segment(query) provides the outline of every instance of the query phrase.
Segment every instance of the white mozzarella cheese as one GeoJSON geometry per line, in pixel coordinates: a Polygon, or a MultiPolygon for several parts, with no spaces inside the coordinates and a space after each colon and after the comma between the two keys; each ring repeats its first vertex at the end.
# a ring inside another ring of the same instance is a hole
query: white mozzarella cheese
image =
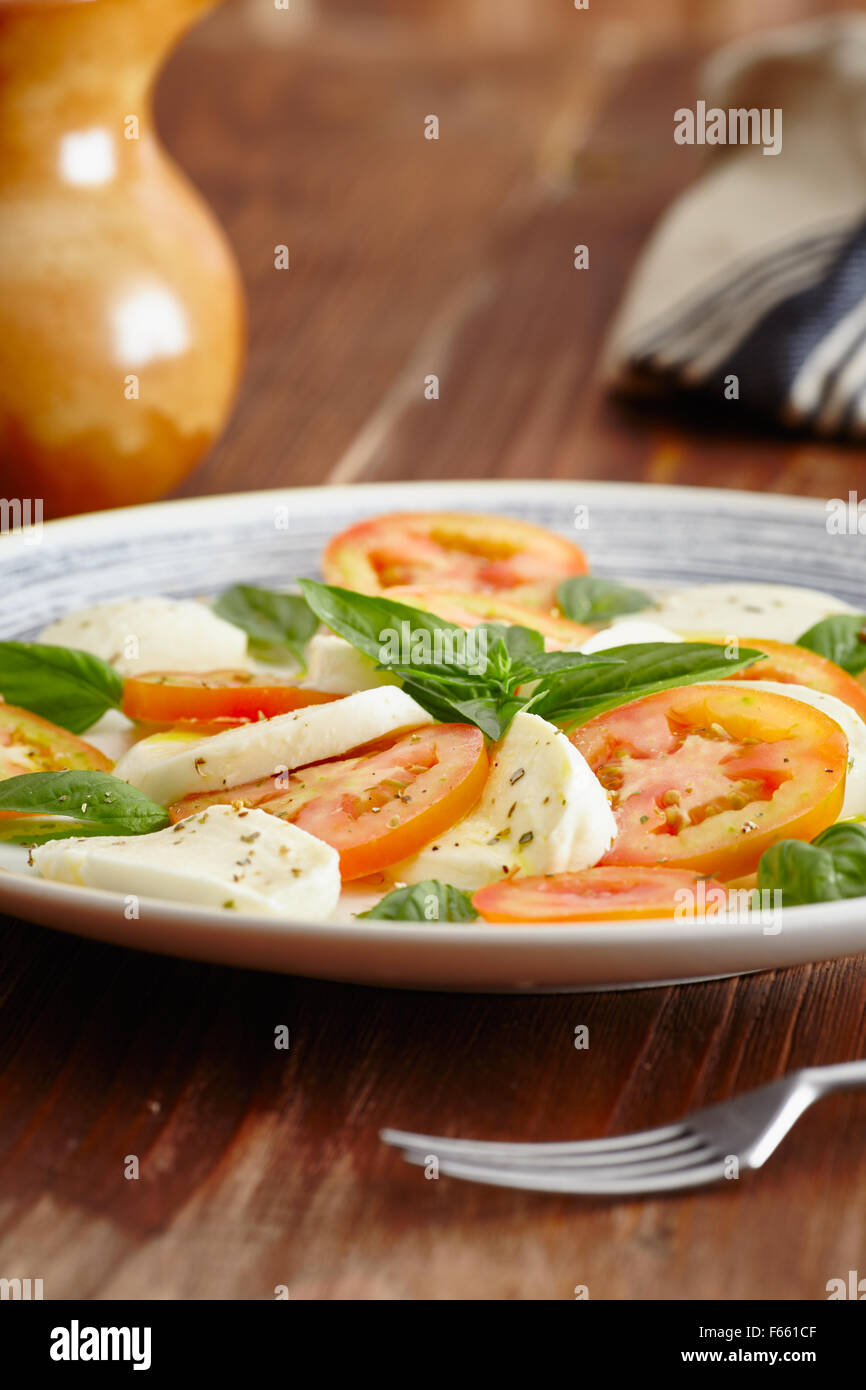
{"type": "Polygon", "coordinates": [[[219,617],[203,602],[157,597],[143,597],[105,603],[65,615],[45,628],[39,638],[40,642],[83,650],[110,662],[121,675],[161,670],[204,671],[222,669],[244,669],[247,665],[247,639],[243,630],[219,617]]]}
{"type": "Polygon", "coordinates": [[[678,633],[658,623],[637,618],[631,619],[625,618],[594,634],[577,648],[581,653],[589,654],[622,645],[656,642],[681,642],[685,640],[678,633]]]}
{"type": "Polygon", "coordinates": [[[390,871],[396,881],[411,883],[433,878],[471,892],[514,871],[528,875],[578,870],[596,863],[611,845],[617,829],[606,794],[583,757],[562,732],[536,714],[518,712],[501,742],[492,751],[490,772],[481,800],[475,810],[434,842],[390,871]]]}
{"type": "Polygon", "coordinates": [[[146,896],[273,916],[290,915],[314,920],[329,916],[337,905],[341,887],[338,851],[308,833],[261,810],[239,810],[218,804],[171,827],[142,836],[75,838],[48,842],[32,850],[32,863],[43,878],[131,895],[146,896]]]}
{"type": "Polygon", "coordinates": [[[397,684],[397,678],[385,671],[377,670],[374,660],[356,649],[346,640],[334,634],[317,632],[311,639],[306,649],[307,671],[304,685],[331,693],[349,695],[359,691],[397,684]]]}
{"type": "Polygon", "coordinates": [[[725,583],[699,584],[678,589],[661,598],[652,612],[653,619],[681,633],[705,633],[769,639],[793,643],[809,628],[822,619],[835,614],[857,612],[849,604],[825,592],[773,583],[725,583]]]}
{"type": "Polygon", "coordinates": [[[200,733],[176,729],[156,733],[136,741],[122,754],[115,767],[113,774],[138,787],[153,784],[155,770],[184,750],[203,743],[200,733]]]}
{"type": "Polygon", "coordinates": [[[744,687],[750,690],[764,690],[797,699],[823,712],[840,726],[848,739],[848,765],[841,819],[866,814],[866,724],[853,708],[834,696],[796,684],[753,680],[744,687]]]}
{"type": "Polygon", "coordinates": [[[287,770],[339,756],[366,743],[403,729],[432,723],[432,717],[400,688],[390,687],[358,693],[333,702],[311,706],[268,719],[239,726],[196,742],[187,742],[163,756],[153,739],[154,752],[145,754],[140,743],[118,762],[114,774],[136,786],[158,804],[168,805],[189,794],[221,790],[287,770]]]}

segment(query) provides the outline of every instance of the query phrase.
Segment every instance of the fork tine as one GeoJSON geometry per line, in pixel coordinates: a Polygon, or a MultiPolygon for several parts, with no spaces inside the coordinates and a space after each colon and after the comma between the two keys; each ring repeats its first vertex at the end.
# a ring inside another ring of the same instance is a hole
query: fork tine
{"type": "MultiPolygon", "coordinates": [[[[506,1171],[517,1170],[574,1173],[590,1181],[603,1177],[616,1180],[675,1171],[681,1168],[692,1167],[722,1156],[714,1145],[697,1134],[692,1134],[687,1145],[669,1145],[637,1151],[629,1151],[621,1158],[556,1157],[530,1158],[519,1161],[513,1158],[501,1159],[482,1154],[445,1155],[445,1161],[506,1171]]],[[[403,1149],[403,1156],[407,1161],[423,1167],[434,1154],[422,1149],[403,1149]]]]}
{"type": "Polygon", "coordinates": [[[556,1169],[571,1173],[605,1173],[624,1177],[641,1173],[661,1172],[695,1164],[719,1155],[717,1148],[697,1134],[689,1134],[680,1141],[640,1150],[625,1150],[614,1156],[532,1154],[517,1158],[510,1154],[502,1157],[467,1151],[456,1154],[440,1155],[426,1148],[404,1148],[403,1155],[410,1162],[424,1164],[428,1158],[445,1159],[449,1162],[476,1163],[502,1169],[521,1168],[528,1172],[545,1169],[551,1172],[556,1169]]]}
{"type": "Polygon", "coordinates": [[[403,1145],[404,1156],[422,1164],[431,1157],[462,1162],[489,1164],[498,1168],[559,1169],[575,1172],[616,1172],[626,1174],[641,1171],[653,1171],[686,1165],[714,1155],[718,1150],[695,1132],[685,1132],[681,1138],[662,1144],[629,1149],[621,1149],[602,1154],[579,1154],[493,1153],[478,1146],[474,1148],[467,1144],[457,1152],[440,1153],[434,1147],[403,1145]]]}
{"type": "Polygon", "coordinates": [[[501,1141],[479,1141],[419,1134],[391,1129],[380,1130],[380,1139],[387,1144],[403,1149],[423,1149],[440,1157],[460,1157],[465,1154],[504,1162],[523,1159],[582,1157],[603,1159],[606,1155],[617,1155],[632,1149],[641,1149],[681,1139],[689,1133],[683,1122],[625,1135],[586,1141],[543,1143],[513,1143],[501,1141]]]}
{"type": "MultiPolygon", "coordinates": [[[[724,1159],[716,1159],[699,1165],[638,1176],[613,1178],[603,1169],[596,1170],[590,1175],[587,1170],[531,1169],[447,1160],[439,1165],[440,1174],[482,1184],[529,1190],[592,1196],[626,1196],[632,1194],[673,1190],[712,1183],[724,1177],[724,1159]]],[[[410,1162],[416,1161],[407,1155],[410,1162]]]]}

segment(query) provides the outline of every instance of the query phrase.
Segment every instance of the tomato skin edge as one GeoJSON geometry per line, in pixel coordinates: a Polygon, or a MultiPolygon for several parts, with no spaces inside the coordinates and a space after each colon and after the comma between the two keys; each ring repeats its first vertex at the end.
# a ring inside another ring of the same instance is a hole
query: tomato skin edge
{"type": "Polygon", "coordinates": [[[577,872],[504,879],[488,885],[472,895],[473,905],[487,923],[500,925],[543,924],[564,926],[586,922],[629,921],[676,917],[678,908],[672,897],[677,889],[702,891],[707,909],[706,913],[687,915],[686,920],[703,920],[716,914],[719,909],[718,894],[727,897],[727,889],[721,882],[687,870],[657,868],[645,865],[608,867],[602,865],[577,872]],[[625,888],[619,901],[615,892],[598,901],[601,894],[592,895],[591,888],[594,882],[601,889],[615,877],[641,880],[649,888],[670,887],[671,898],[652,901],[630,901],[625,888]],[[569,887],[574,886],[574,910],[545,901],[545,893],[558,890],[561,885],[566,895],[569,887]],[[589,891],[583,896],[576,890],[585,886],[589,891]],[[533,893],[537,904],[536,910],[532,909],[533,893]]]}
{"type": "Polygon", "coordinates": [[[125,679],[122,703],[122,712],[134,722],[151,726],[170,727],[176,724],[224,723],[227,728],[230,724],[252,722],[262,717],[269,718],[314,704],[329,703],[341,698],[334,693],[263,681],[256,684],[215,684],[208,686],[165,679],[158,681],[152,677],[185,673],[146,673],[125,679]]]}

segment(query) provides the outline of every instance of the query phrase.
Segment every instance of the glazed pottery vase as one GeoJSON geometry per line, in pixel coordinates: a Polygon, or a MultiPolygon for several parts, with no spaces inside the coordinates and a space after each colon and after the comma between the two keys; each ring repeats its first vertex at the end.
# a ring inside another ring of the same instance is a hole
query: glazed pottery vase
{"type": "Polygon", "coordinates": [[[189,472],[222,429],[232,404],[243,358],[244,312],[239,274],[228,242],[203,200],[163,150],[154,128],[150,93],[161,62],[181,33],[218,0],[0,0],[0,490],[6,498],[42,499],[45,518],[152,499],[170,490],[189,472]]]}

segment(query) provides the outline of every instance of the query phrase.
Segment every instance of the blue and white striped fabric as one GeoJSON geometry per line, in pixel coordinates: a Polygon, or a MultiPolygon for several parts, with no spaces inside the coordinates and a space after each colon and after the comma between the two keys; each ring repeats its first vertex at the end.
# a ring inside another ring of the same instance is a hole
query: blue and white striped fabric
{"type": "Polygon", "coordinates": [[[866,19],[846,14],[743,41],[719,53],[703,73],[701,92],[711,107],[780,110],[782,145],[777,156],[767,159],[759,144],[713,147],[707,173],[667,212],[639,263],[611,334],[606,353],[606,379],[616,390],[660,395],[688,393],[736,411],[736,403],[766,422],[825,435],[866,435],[866,19]]]}

